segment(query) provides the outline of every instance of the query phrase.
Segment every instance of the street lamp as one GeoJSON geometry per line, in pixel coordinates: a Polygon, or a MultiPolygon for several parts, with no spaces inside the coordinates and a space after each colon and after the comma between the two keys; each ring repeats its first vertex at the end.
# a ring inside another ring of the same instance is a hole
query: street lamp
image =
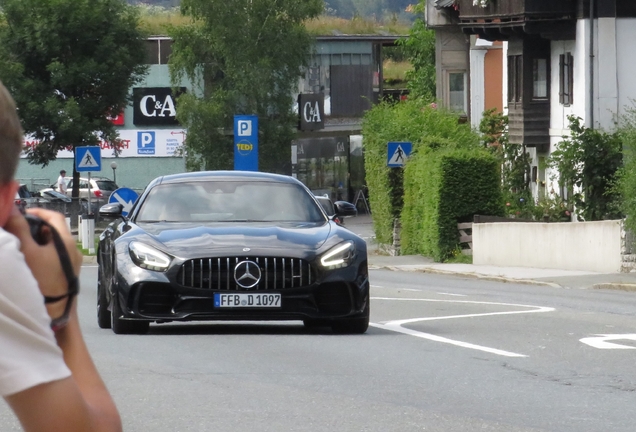
{"type": "Polygon", "coordinates": [[[112,162],[110,165],[113,171],[113,182],[116,183],[116,174],[117,164],[116,162],[112,162]]]}

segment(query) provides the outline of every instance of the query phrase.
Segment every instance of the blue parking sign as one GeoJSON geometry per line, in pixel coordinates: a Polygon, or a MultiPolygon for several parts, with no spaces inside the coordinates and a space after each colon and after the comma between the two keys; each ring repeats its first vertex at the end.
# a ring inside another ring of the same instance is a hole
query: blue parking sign
{"type": "Polygon", "coordinates": [[[255,115],[234,115],[234,170],[258,171],[258,117],[255,115]]]}
{"type": "Polygon", "coordinates": [[[154,155],[156,148],[156,138],[155,131],[139,131],[137,134],[137,153],[145,155],[154,155]]]}

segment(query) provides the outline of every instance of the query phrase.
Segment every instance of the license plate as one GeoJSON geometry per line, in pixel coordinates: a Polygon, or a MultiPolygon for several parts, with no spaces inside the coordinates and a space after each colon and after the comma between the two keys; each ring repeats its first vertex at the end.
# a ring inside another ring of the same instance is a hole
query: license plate
{"type": "Polygon", "coordinates": [[[236,308],[240,307],[251,308],[259,308],[263,307],[276,308],[281,308],[281,294],[277,293],[236,293],[232,294],[228,293],[214,293],[214,306],[217,308],[236,308]]]}

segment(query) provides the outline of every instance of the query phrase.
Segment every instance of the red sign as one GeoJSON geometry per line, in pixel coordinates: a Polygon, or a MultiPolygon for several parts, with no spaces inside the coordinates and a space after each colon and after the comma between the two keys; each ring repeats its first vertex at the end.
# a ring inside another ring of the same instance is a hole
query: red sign
{"type": "Polygon", "coordinates": [[[123,126],[125,122],[124,121],[124,112],[122,111],[121,113],[115,116],[108,116],[108,118],[114,125],[119,126],[123,126]]]}

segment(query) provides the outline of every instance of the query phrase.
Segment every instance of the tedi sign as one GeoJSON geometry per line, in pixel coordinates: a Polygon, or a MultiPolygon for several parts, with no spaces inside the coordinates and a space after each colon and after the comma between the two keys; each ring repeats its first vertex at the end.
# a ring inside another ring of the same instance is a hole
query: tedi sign
{"type": "Polygon", "coordinates": [[[178,93],[174,95],[170,87],[156,87],[154,88],[133,88],[133,106],[134,110],[133,121],[134,125],[139,126],[154,126],[177,125],[176,112],[176,103],[175,99],[181,94],[187,92],[185,87],[179,88],[178,93]]]}
{"type": "Polygon", "coordinates": [[[299,94],[298,99],[299,125],[299,129],[303,131],[319,130],[324,128],[324,93],[319,93],[317,94],[299,94]]]}

